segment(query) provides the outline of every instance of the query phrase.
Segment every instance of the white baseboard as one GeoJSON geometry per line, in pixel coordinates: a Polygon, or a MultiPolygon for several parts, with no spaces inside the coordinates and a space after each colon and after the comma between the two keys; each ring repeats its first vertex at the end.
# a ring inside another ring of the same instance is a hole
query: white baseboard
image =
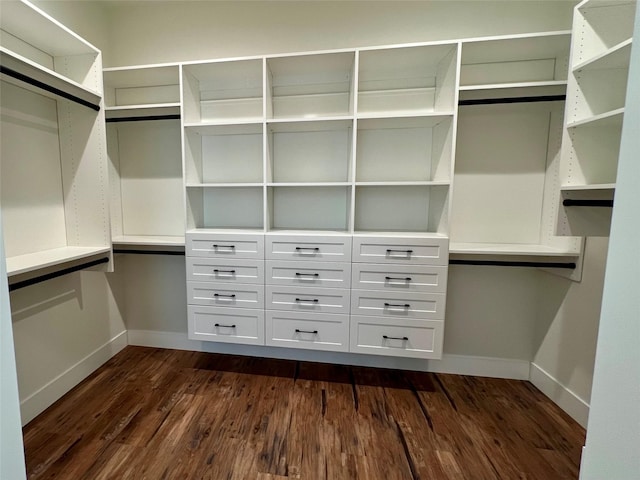
{"type": "Polygon", "coordinates": [[[529,381],[535,386],[582,426],[586,429],[590,405],[572,391],[564,386],[555,378],[543,369],[534,363],[531,364],[529,381]]]}
{"type": "Polygon", "coordinates": [[[528,380],[530,364],[527,360],[497,358],[444,354],[443,360],[427,360],[347,353],[325,352],[262,346],[254,346],[189,340],[186,333],[139,330],[128,330],[129,345],[216,353],[241,355],[307,361],[385,368],[394,368],[421,371],[501,378],[528,380]]]}
{"type": "Polygon", "coordinates": [[[82,359],[74,365],[53,379],[41,388],[21,401],[21,414],[23,426],[41,413],[107,361],[127,346],[127,331],[123,331],[106,343],[82,359]]]}

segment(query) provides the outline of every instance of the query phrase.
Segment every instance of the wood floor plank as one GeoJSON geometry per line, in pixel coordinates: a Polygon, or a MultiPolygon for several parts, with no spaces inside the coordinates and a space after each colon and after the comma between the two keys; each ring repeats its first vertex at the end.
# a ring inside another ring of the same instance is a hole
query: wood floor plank
{"type": "Polygon", "coordinates": [[[581,450],[585,437],[584,430],[528,382],[419,372],[413,372],[134,347],[126,348],[23,429],[29,479],[96,480],[146,479],[273,480],[397,480],[433,479],[438,480],[577,480],[581,450]]]}

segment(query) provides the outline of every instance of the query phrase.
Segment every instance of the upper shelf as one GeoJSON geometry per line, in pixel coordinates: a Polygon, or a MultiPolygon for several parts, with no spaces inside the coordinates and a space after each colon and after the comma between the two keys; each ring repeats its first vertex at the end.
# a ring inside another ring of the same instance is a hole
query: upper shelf
{"type": "Polygon", "coordinates": [[[614,110],[610,111],[573,122],[567,123],[567,128],[588,127],[621,127],[624,113],[624,107],[621,107],[614,110]]]}
{"type": "Polygon", "coordinates": [[[51,267],[59,267],[66,263],[84,259],[88,259],[100,255],[108,255],[110,252],[110,247],[83,247],[67,246],[33,253],[10,257],[6,258],[7,268],[7,273],[10,278],[15,276],[42,270],[51,267]]]}
{"type": "Polygon", "coordinates": [[[632,43],[632,39],[629,38],[596,56],[585,61],[577,65],[573,68],[573,72],[579,72],[585,70],[614,69],[619,68],[628,68],[632,43]]]}
{"type": "Polygon", "coordinates": [[[104,70],[105,103],[108,110],[123,109],[137,110],[140,115],[150,114],[150,111],[144,108],[173,108],[179,105],[180,100],[179,81],[179,68],[177,64],[163,64],[136,67],[108,68],[104,70]]]}

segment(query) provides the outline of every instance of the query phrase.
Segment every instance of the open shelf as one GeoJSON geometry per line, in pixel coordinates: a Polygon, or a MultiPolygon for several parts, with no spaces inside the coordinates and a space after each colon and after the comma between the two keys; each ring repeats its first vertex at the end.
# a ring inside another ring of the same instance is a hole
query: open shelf
{"type": "Polygon", "coordinates": [[[119,111],[118,107],[131,110],[131,116],[134,116],[134,111],[139,110],[141,115],[145,113],[150,113],[150,109],[179,107],[180,97],[179,74],[179,68],[177,64],[171,65],[154,65],[135,67],[113,68],[107,68],[103,70],[105,95],[105,102],[108,110],[119,111]]]}
{"type": "Polygon", "coordinates": [[[228,61],[188,64],[183,66],[184,110],[183,112],[185,123],[230,123],[240,121],[259,121],[263,119],[263,86],[262,59],[250,59],[248,60],[228,61]]]}
{"type": "Polygon", "coordinates": [[[573,69],[574,72],[585,70],[616,69],[623,68],[628,69],[632,42],[632,38],[629,38],[596,56],[580,64],[576,65],[573,69]]]}
{"type": "Polygon", "coordinates": [[[175,247],[184,246],[185,244],[185,239],[184,235],[173,236],[163,235],[152,236],[142,235],[124,235],[111,238],[114,248],[126,246],[130,247],[141,246],[175,247]]]}
{"type": "Polygon", "coordinates": [[[6,258],[7,268],[7,273],[9,277],[15,276],[38,271],[52,267],[62,267],[67,263],[83,259],[89,259],[101,255],[110,255],[111,247],[80,247],[66,246],[32,253],[9,257],[6,258]]]}
{"type": "Polygon", "coordinates": [[[431,117],[412,117],[358,120],[356,172],[356,182],[424,182],[437,181],[448,182],[451,178],[453,131],[453,116],[433,116],[431,117]]]}
{"type": "Polygon", "coordinates": [[[254,187],[205,188],[187,188],[187,228],[238,229],[262,229],[264,224],[263,205],[263,186],[254,187]]]}
{"type": "Polygon", "coordinates": [[[563,249],[545,245],[536,244],[498,243],[451,242],[449,246],[449,251],[451,256],[460,255],[476,255],[499,256],[521,256],[544,257],[556,257],[577,256],[581,253],[575,249],[563,249]]]}
{"type": "Polygon", "coordinates": [[[572,129],[580,127],[606,128],[608,127],[621,128],[624,114],[624,107],[609,111],[573,122],[567,123],[567,128],[572,129]]]}
{"type": "Polygon", "coordinates": [[[267,110],[266,115],[268,119],[289,118],[310,118],[332,116],[344,116],[353,115],[354,70],[355,52],[333,53],[267,58],[267,110]]]}
{"type": "Polygon", "coordinates": [[[358,114],[400,114],[405,113],[418,114],[432,112],[452,112],[455,108],[456,73],[458,44],[442,44],[438,45],[377,49],[364,49],[360,51],[358,86],[358,114]]]}
{"type": "Polygon", "coordinates": [[[111,107],[105,108],[105,116],[108,122],[114,123],[119,122],[166,119],[180,119],[180,103],[167,103],[165,104],[145,104],[111,107]]]}

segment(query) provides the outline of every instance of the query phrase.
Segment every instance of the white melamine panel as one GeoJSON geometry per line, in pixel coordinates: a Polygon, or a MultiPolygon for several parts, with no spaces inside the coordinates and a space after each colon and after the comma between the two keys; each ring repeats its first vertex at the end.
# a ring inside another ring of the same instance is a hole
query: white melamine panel
{"type": "Polygon", "coordinates": [[[355,230],[363,232],[370,231],[445,233],[448,203],[446,199],[448,194],[448,185],[392,185],[364,186],[356,186],[355,201],[355,215],[354,222],[355,230]]]}
{"type": "Polygon", "coordinates": [[[190,339],[198,340],[259,345],[264,345],[264,312],[259,310],[198,306],[188,305],[188,335],[190,339]]]}
{"type": "Polygon", "coordinates": [[[10,257],[6,258],[7,266],[7,271],[9,276],[14,276],[64,264],[71,266],[79,263],[78,260],[83,260],[90,261],[99,259],[110,256],[110,247],[87,247],[67,246],[47,250],[43,250],[32,253],[10,257]]]}
{"type": "Polygon", "coordinates": [[[269,229],[274,230],[316,230],[347,231],[349,224],[350,187],[344,186],[283,186],[268,188],[267,192],[269,205],[269,229]]]}
{"type": "Polygon", "coordinates": [[[574,80],[571,85],[573,93],[571,99],[573,108],[568,111],[567,124],[573,124],[577,122],[582,122],[624,107],[627,87],[628,68],[616,68],[614,69],[606,69],[584,70],[573,73],[574,80]]]}
{"type": "Polygon", "coordinates": [[[451,227],[451,241],[462,242],[513,243],[532,244],[541,243],[541,212],[543,204],[547,164],[547,149],[551,135],[558,136],[559,132],[550,132],[550,106],[530,105],[506,105],[472,106],[461,108],[458,119],[458,136],[451,227]]]}
{"type": "Polygon", "coordinates": [[[264,236],[249,234],[243,235],[219,233],[221,232],[199,233],[187,232],[186,239],[186,256],[217,258],[231,258],[264,259],[264,236]]]}
{"type": "Polygon", "coordinates": [[[299,313],[268,311],[266,318],[266,345],[290,348],[300,348],[318,350],[347,352],[349,348],[349,315],[343,315],[299,313]]]}
{"type": "Polygon", "coordinates": [[[267,98],[269,118],[282,118],[336,116],[353,114],[352,82],[355,56],[354,52],[320,54],[267,58],[267,98]]]}
{"type": "Polygon", "coordinates": [[[273,285],[287,285],[317,287],[340,288],[350,289],[351,269],[351,263],[324,262],[306,261],[301,260],[299,261],[266,261],[266,283],[273,285]]]}
{"type": "Polygon", "coordinates": [[[262,60],[258,59],[191,64],[183,66],[183,73],[184,119],[186,123],[210,122],[221,123],[232,121],[251,119],[260,120],[263,116],[263,85],[262,60]]]}
{"type": "Polygon", "coordinates": [[[350,164],[352,145],[352,121],[319,121],[317,122],[289,123],[273,123],[268,125],[268,161],[269,181],[276,183],[316,182],[344,182],[349,181],[350,164]]]}
{"type": "Polygon", "coordinates": [[[265,305],[267,309],[314,313],[349,314],[350,290],[277,285],[268,285],[265,287],[266,293],[265,305]]]}
{"type": "Polygon", "coordinates": [[[2,206],[6,255],[10,257],[66,246],[67,241],[61,171],[60,147],[58,136],[58,123],[56,101],[3,82],[1,99],[2,105],[1,127],[2,135],[0,163],[0,202],[2,206]]]}
{"type": "Polygon", "coordinates": [[[460,79],[460,85],[473,85],[503,84],[527,82],[541,82],[557,80],[566,80],[567,74],[570,43],[570,32],[565,32],[545,34],[537,34],[525,36],[520,35],[509,38],[467,42],[463,43],[460,79]]]}
{"type": "Polygon", "coordinates": [[[355,263],[352,266],[352,285],[354,289],[363,289],[402,292],[445,293],[447,288],[447,280],[448,266],[427,266],[355,263]]]}
{"type": "Polygon", "coordinates": [[[351,245],[352,237],[344,235],[325,236],[317,235],[275,235],[271,234],[266,236],[265,257],[268,260],[302,260],[318,262],[351,262],[351,245]]]}
{"type": "Polygon", "coordinates": [[[437,359],[442,358],[442,347],[444,328],[444,322],[437,320],[413,320],[409,321],[390,318],[384,318],[360,316],[351,316],[350,351],[356,353],[437,359]]]}
{"type": "Polygon", "coordinates": [[[187,257],[186,261],[187,275],[187,280],[201,282],[205,281],[235,283],[264,284],[264,262],[261,260],[252,260],[212,258],[207,258],[187,257]]]}
{"type": "Polygon", "coordinates": [[[418,318],[444,320],[446,294],[433,293],[399,292],[372,290],[353,290],[351,297],[351,315],[369,315],[383,317],[418,318]]]}
{"type": "Polygon", "coordinates": [[[457,59],[457,44],[364,50],[360,52],[358,86],[358,112],[371,114],[388,112],[408,112],[421,113],[437,111],[442,112],[451,112],[455,107],[454,103],[457,59]]]}
{"type": "Polygon", "coordinates": [[[189,214],[187,228],[263,229],[263,190],[262,186],[254,187],[244,187],[236,186],[225,188],[207,187],[191,187],[187,189],[187,204],[189,214]]]}
{"type": "Polygon", "coordinates": [[[180,143],[180,123],[176,120],[110,124],[108,128],[116,130],[117,144],[113,145],[117,150],[119,161],[119,177],[121,197],[122,231],[124,235],[161,235],[176,236],[184,234],[183,189],[180,143]]]}
{"type": "Polygon", "coordinates": [[[414,117],[379,119],[366,119],[358,120],[356,173],[356,182],[384,181],[388,182],[399,181],[450,181],[451,168],[453,116],[435,116],[433,117],[414,117]]]}
{"type": "Polygon", "coordinates": [[[175,103],[180,102],[179,69],[177,65],[152,66],[125,68],[107,68],[103,70],[104,80],[105,102],[107,106],[126,106],[152,104],[175,103]]]}
{"type": "Polygon", "coordinates": [[[264,288],[262,285],[250,284],[238,284],[211,282],[197,282],[187,281],[187,302],[190,304],[223,307],[262,309],[264,308],[264,288]]]}
{"type": "Polygon", "coordinates": [[[448,265],[448,239],[444,237],[381,237],[353,236],[353,262],[363,262],[399,264],[434,265],[448,265]]]}

